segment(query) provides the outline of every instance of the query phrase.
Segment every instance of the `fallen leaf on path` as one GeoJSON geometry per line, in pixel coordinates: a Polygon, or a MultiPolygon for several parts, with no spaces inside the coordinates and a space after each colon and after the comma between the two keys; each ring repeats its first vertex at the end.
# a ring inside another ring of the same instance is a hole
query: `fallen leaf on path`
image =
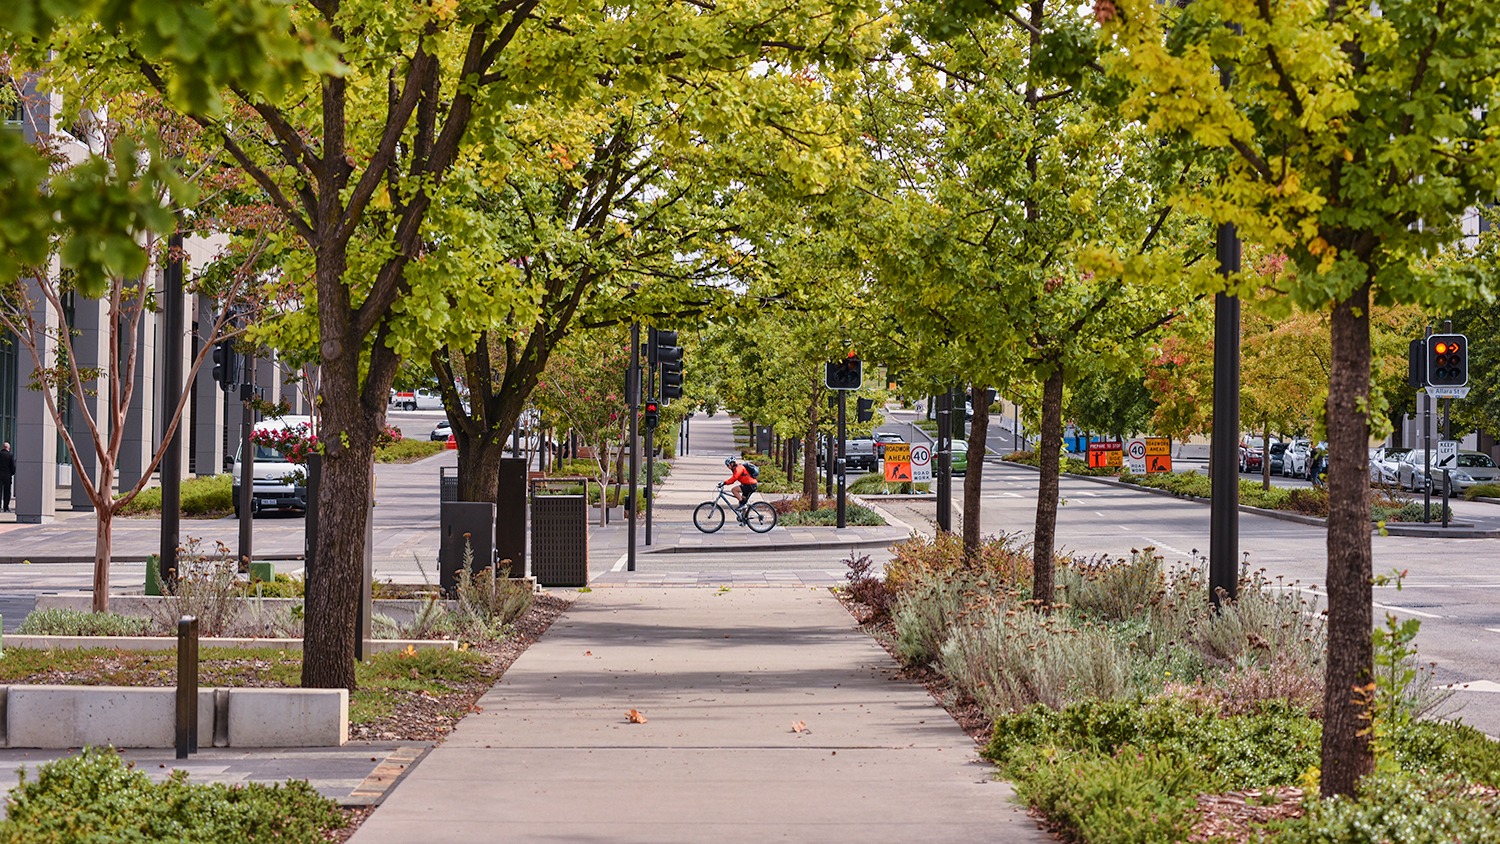
{"type": "Polygon", "coordinates": [[[592,652],[590,651],[585,651],[584,655],[588,656],[592,656],[592,652]]]}
{"type": "Polygon", "coordinates": [[[792,723],[792,731],[795,733],[807,732],[807,727],[804,721],[799,720],[792,723]]]}
{"type": "Polygon", "coordinates": [[[648,719],[636,709],[630,709],[627,713],[627,718],[629,723],[646,724],[648,719]]]}

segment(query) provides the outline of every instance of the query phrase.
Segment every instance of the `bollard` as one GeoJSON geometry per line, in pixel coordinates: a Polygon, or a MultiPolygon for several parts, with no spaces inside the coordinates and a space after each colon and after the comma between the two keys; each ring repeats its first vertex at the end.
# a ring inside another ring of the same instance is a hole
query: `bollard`
{"type": "Polygon", "coordinates": [[[176,717],[175,746],[177,759],[186,759],[189,754],[198,752],[198,709],[197,705],[198,679],[198,618],[186,616],[178,620],[176,717]]]}

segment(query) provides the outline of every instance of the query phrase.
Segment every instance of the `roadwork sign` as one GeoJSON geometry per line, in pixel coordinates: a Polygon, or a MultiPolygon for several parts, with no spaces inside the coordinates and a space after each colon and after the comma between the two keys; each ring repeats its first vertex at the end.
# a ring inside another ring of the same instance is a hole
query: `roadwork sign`
{"type": "Polygon", "coordinates": [[[888,458],[885,462],[885,481],[890,482],[908,482],[912,480],[911,463],[906,461],[898,462],[892,460],[888,458]]]}
{"type": "Polygon", "coordinates": [[[1147,464],[1146,473],[1171,472],[1170,439],[1163,437],[1147,437],[1146,442],[1147,464]]]}
{"type": "Polygon", "coordinates": [[[1122,466],[1122,443],[1117,441],[1109,442],[1089,442],[1087,451],[1088,465],[1092,468],[1116,468],[1122,466]]]}
{"type": "Polygon", "coordinates": [[[910,456],[911,446],[906,443],[887,443],[883,449],[883,458],[888,462],[910,462],[910,456]]]}
{"type": "Polygon", "coordinates": [[[1126,467],[1131,474],[1142,475],[1147,474],[1147,443],[1145,439],[1136,438],[1128,441],[1125,446],[1125,459],[1126,467]]]}
{"type": "Polygon", "coordinates": [[[911,479],[913,483],[928,483],[932,482],[931,455],[930,446],[923,444],[914,444],[910,446],[911,471],[911,479]]]}

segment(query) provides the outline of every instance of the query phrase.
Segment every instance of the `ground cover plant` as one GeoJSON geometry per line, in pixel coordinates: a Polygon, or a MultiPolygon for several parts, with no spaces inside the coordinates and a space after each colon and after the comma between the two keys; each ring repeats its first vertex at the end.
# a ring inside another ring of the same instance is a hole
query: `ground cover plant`
{"type": "Polygon", "coordinates": [[[1500,498],[1500,484],[1478,484],[1468,488],[1464,493],[1465,500],[1473,500],[1477,498],[1500,498]]]}
{"type": "MultiPolygon", "coordinates": [[[[1090,476],[1115,476],[1121,474],[1122,470],[1118,467],[1090,467],[1087,461],[1070,455],[1063,455],[1061,466],[1061,472],[1068,474],[1090,476]]],[[[1000,459],[1007,461],[1038,468],[1041,462],[1035,451],[1018,451],[1002,455],[1000,459]]]]}
{"type": "MultiPolygon", "coordinates": [[[[228,473],[214,476],[188,478],[181,482],[181,516],[191,518],[218,518],[232,511],[232,477],[228,473]]],[[[148,516],[159,516],[161,509],[161,488],[157,486],[144,489],[130,502],[120,510],[120,515],[133,517],[148,516]]]]}
{"type": "Polygon", "coordinates": [[[381,463],[412,463],[442,452],[446,447],[446,442],[423,440],[410,438],[391,441],[375,447],[375,461],[381,463]]]}
{"type": "Polygon", "coordinates": [[[320,795],[303,780],[268,786],[257,784],[234,785],[188,783],[186,771],[176,771],[163,782],[155,782],[123,761],[113,749],[85,749],[82,753],[41,766],[32,780],[23,769],[6,802],[6,818],[0,822],[0,843],[169,841],[184,844],[215,844],[229,841],[304,844],[325,841],[329,832],[345,826],[345,820],[336,803],[320,795]]]}
{"type": "MultiPolygon", "coordinates": [[[[1323,518],[1328,516],[1328,493],[1326,487],[1310,488],[1264,487],[1260,481],[1240,479],[1240,503],[1264,509],[1280,510],[1323,518]]],[[[1119,477],[1121,482],[1168,491],[1180,496],[1207,499],[1211,496],[1211,478],[1198,472],[1160,473],[1143,476],[1122,472],[1119,477]]],[[[1377,522],[1422,522],[1422,503],[1399,490],[1383,487],[1371,487],[1369,491],[1371,519],[1377,522]]],[[[1441,501],[1430,504],[1431,519],[1441,522],[1443,509],[1441,501]]]]}
{"type": "Polygon", "coordinates": [[[862,475],[848,485],[847,492],[854,494],[901,494],[928,493],[931,489],[931,483],[895,482],[887,482],[881,472],[872,472],[862,475]]]}
{"type": "MultiPolygon", "coordinates": [[[[810,501],[805,497],[790,497],[771,502],[778,514],[777,523],[782,526],[835,526],[837,522],[836,504],[830,499],[825,498],[820,502],[821,506],[816,510],[811,509],[810,501]]],[[[846,502],[846,526],[880,526],[886,524],[886,520],[872,509],[850,502],[846,502]]]]}
{"type": "Polygon", "coordinates": [[[967,559],[957,537],[942,535],[932,540],[914,538],[897,550],[882,581],[851,555],[847,597],[858,602],[865,619],[884,615],[887,646],[910,670],[937,672],[950,687],[957,706],[974,705],[988,717],[983,753],[1063,839],[1087,844],[1204,841],[1324,842],[1499,841],[1500,745],[1467,725],[1430,720],[1448,693],[1434,687],[1413,643],[1420,623],[1391,617],[1374,634],[1376,682],[1364,691],[1379,759],[1377,774],[1357,800],[1319,798],[1324,625],[1317,602],[1296,586],[1242,570],[1237,600],[1212,608],[1201,571],[1191,565],[1169,568],[1148,547],[1117,558],[1057,559],[1057,590],[1050,613],[1039,612],[1030,594],[1030,548],[1016,537],[991,538],[967,559]]]}

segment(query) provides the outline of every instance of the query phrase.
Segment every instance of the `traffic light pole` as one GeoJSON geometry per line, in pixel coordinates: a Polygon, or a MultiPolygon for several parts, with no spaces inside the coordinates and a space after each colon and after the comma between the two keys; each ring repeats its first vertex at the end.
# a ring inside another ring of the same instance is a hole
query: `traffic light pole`
{"type": "Polygon", "coordinates": [[[846,390],[838,390],[837,422],[838,436],[838,456],[834,469],[837,475],[836,527],[841,529],[846,527],[846,487],[845,464],[846,416],[846,390]]]}
{"type": "MultiPolygon", "coordinates": [[[[636,571],[636,488],[638,468],[638,416],[640,392],[639,325],[633,323],[631,327],[631,355],[627,378],[627,399],[629,407],[628,435],[630,439],[629,484],[627,502],[627,571],[636,571]]],[[[601,495],[601,507],[607,507],[607,500],[601,495]]]]}
{"type": "MultiPolygon", "coordinates": [[[[644,448],[646,464],[646,482],[644,491],[645,501],[645,532],[644,545],[652,546],[652,523],[654,491],[654,425],[648,425],[645,432],[645,441],[644,448]]],[[[647,385],[647,398],[656,397],[656,372],[658,360],[657,346],[658,340],[658,330],[651,327],[648,331],[648,364],[646,369],[647,385]]]]}
{"type": "MultiPolygon", "coordinates": [[[[1424,461],[1424,492],[1423,523],[1430,523],[1431,485],[1431,431],[1432,427],[1431,414],[1431,397],[1430,392],[1424,389],[1423,394],[1423,439],[1424,461]]],[[[1430,345],[1430,338],[1433,332],[1432,327],[1428,326],[1425,330],[1425,337],[1430,345]]],[[[1427,377],[1429,381],[1432,375],[1429,371],[1427,377]]]]}
{"type": "MultiPolygon", "coordinates": [[[[1442,524],[1445,529],[1449,526],[1449,507],[1451,482],[1450,468],[1445,466],[1443,471],[1442,512],[1442,524]]],[[[1444,397],[1442,411],[1443,433],[1442,439],[1446,441],[1451,438],[1450,427],[1451,397],[1444,397]]],[[[1444,320],[1444,334],[1452,334],[1452,320],[1444,320]]],[[[1453,468],[1456,468],[1456,450],[1455,453],[1455,464],[1453,468]]]]}

